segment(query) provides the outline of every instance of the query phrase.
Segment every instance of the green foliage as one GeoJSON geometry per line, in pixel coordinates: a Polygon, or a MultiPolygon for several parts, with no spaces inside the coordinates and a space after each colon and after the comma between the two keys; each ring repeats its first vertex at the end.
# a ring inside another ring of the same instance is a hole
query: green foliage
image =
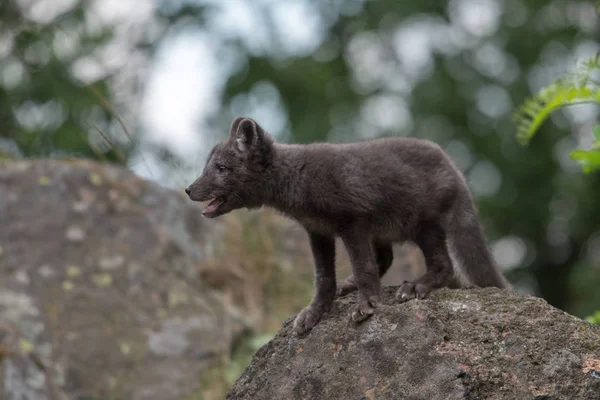
{"type": "Polygon", "coordinates": [[[594,324],[600,325],[600,310],[597,310],[596,312],[586,318],[587,321],[594,324]]]}
{"type": "Polygon", "coordinates": [[[232,355],[232,360],[235,362],[228,363],[225,367],[225,378],[228,386],[233,384],[238,377],[242,374],[244,370],[250,363],[252,357],[260,347],[264,345],[271,340],[275,336],[272,334],[257,334],[249,337],[248,339],[241,342],[239,347],[235,349],[234,353],[232,355]]]}
{"type": "Polygon", "coordinates": [[[111,81],[110,71],[95,78],[83,81],[75,71],[84,63],[102,65],[98,60],[103,48],[110,45],[114,37],[112,26],[106,26],[96,30],[86,29],[85,15],[89,2],[82,0],[72,2],[71,8],[50,20],[32,19],[26,4],[15,0],[0,1],[0,20],[8,22],[0,25],[0,125],[0,153],[7,153],[14,157],[84,157],[125,164],[128,154],[135,145],[130,137],[120,143],[115,142],[115,134],[124,135],[123,125],[116,116],[109,101],[111,81]]]}
{"type": "MultiPolygon", "coordinates": [[[[600,72],[600,52],[595,57],[583,63],[580,70],[572,74],[557,79],[551,84],[545,87],[532,97],[526,100],[514,115],[514,119],[517,124],[517,137],[520,143],[525,145],[530,141],[550,114],[560,108],[573,105],[588,103],[600,103],[600,83],[591,76],[596,72],[600,72]]],[[[590,150],[575,150],[569,155],[581,164],[585,174],[600,169],[600,124],[594,127],[594,141],[590,150]]]]}

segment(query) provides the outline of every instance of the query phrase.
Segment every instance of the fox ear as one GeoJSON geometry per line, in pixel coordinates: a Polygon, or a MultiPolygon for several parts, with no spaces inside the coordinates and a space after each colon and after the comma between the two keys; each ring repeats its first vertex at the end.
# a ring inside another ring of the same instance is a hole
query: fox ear
{"type": "Polygon", "coordinates": [[[235,140],[237,149],[242,152],[245,152],[251,148],[260,139],[259,134],[260,136],[261,128],[252,119],[246,118],[237,118],[232,125],[232,129],[235,124],[237,127],[235,135],[235,140]]]}
{"type": "Polygon", "coordinates": [[[235,138],[236,136],[238,127],[241,121],[245,119],[246,118],[240,117],[236,117],[238,118],[235,118],[231,125],[230,130],[230,137],[235,138]]]}

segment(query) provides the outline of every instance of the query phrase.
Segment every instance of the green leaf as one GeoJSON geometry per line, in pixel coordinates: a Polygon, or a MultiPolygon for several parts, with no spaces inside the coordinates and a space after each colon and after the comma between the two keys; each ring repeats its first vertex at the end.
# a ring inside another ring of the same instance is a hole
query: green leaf
{"type": "Polygon", "coordinates": [[[574,151],[570,154],[571,158],[578,161],[582,166],[584,172],[588,173],[600,170],[600,150],[593,149],[588,151],[584,150],[578,150],[574,151]]]}

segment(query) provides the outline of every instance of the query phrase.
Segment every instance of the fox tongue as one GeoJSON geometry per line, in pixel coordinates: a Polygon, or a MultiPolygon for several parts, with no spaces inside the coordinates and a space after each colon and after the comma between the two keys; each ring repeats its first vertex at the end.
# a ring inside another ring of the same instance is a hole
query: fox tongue
{"type": "Polygon", "coordinates": [[[213,199],[205,208],[202,212],[202,214],[208,214],[213,212],[217,209],[221,202],[219,199],[213,199]]]}

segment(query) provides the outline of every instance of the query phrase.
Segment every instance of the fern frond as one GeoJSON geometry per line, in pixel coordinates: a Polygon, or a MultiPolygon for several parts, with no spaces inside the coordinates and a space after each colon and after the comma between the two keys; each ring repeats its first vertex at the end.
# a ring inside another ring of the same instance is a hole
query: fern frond
{"type": "Polygon", "coordinates": [[[569,82],[565,79],[559,79],[526,101],[518,110],[513,117],[517,124],[517,138],[523,144],[527,144],[535,134],[544,121],[548,118],[550,114],[559,108],[572,105],[596,102],[600,104],[600,89],[588,86],[578,87],[569,82]]]}
{"type": "Polygon", "coordinates": [[[527,144],[550,114],[559,108],[572,105],[587,103],[600,103],[600,89],[597,84],[590,76],[595,72],[600,72],[600,52],[595,57],[583,63],[580,70],[565,77],[559,78],[523,103],[513,115],[513,119],[517,124],[517,138],[523,145],[527,144]]]}

